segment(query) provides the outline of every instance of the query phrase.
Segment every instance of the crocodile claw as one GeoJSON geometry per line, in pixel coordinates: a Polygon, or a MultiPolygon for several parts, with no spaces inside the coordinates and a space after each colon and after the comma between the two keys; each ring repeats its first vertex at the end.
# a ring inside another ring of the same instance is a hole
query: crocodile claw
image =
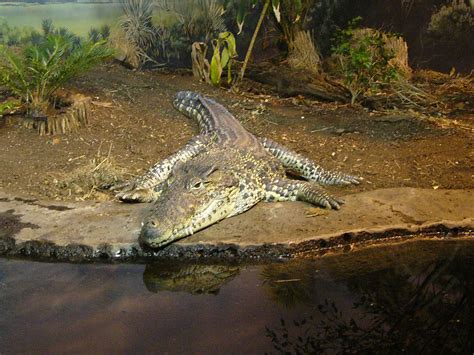
{"type": "Polygon", "coordinates": [[[130,203],[139,203],[152,202],[156,200],[161,194],[153,189],[138,189],[136,190],[132,190],[122,191],[116,194],[116,198],[123,202],[130,203]]]}
{"type": "Polygon", "coordinates": [[[136,184],[135,183],[134,181],[127,181],[125,182],[124,182],[112,185],[109,188],[109,190],[114,191],[119,191],[123,192],[130,191],[134,189],[136,184]]]}
{"type": "Polygon", "coordinates": [[[323,208],[328,209],[332,209],[339,210],[342,204],[344,204],[344,200],[333,197],[328,195],[323,199],[321,199],[320,204],[323,208]]]}

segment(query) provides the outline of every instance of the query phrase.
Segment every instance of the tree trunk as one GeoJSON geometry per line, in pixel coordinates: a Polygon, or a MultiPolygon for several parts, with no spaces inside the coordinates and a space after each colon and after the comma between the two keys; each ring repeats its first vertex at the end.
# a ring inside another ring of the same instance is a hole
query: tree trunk
{"type": "Polygon", "coordinates": [[[255,29],[250,43],[242,66],[239,78],[239,82],[243,80],[248,62],[251,56],[254,45],[257,38],[258,33],[265,17],[268,10],[270,4],[270,0],[266,0],[256,27],[255,29]]]}
{"type": "Polygon", "coordinates": [[[335,101],[345,103],[351,102],[351,95],[348,89],[342,85],[326,77],[324,74],[316,75],[307,71],[292,69],[283,65],[278,66],[267,63],[247,68],[247,78],[251,79],[258,82],[272,86],[272,89],[282,96],[294,96],[301,95],[325,101],[335,101]]]}

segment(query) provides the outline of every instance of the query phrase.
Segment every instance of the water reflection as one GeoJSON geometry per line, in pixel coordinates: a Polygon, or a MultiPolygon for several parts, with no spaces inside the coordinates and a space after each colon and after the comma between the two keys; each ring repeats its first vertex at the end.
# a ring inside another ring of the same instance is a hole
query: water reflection
{"type": "MultiPolygon", "coordinates": [[[[303,353],[324,352],[369,352],[404,351],[410,353],[437,353],[452,352],[470,354],[473,350],[474,316],[473,312],[474,280],[472,269],[474,259],[472,245],[465,251],[454,244],[444,250],[420,250],[416,253],[407,253],[395,263],[382,265],[370,262],[376,250],[346,257],[342,265],[340,259],[324,261],[303,267],[295,263],[295,273],[289,272],[291,265],[272,265],[264,268],[262,274],[268,281],[268,292],[282,304],[289,305],[299,302],[308,305],[310,309],[305,316],[298,318],[281,318],[279,327],[267,327],[267,334],[276,350],[283,352],[303,353]],[[336,283],[345,287],[345,292],[350,295],[351,304],[347,305],[347,297],[317,296],[318,286],[322,280],[327,280],[328,276],[336,283]],[[299,284],[288,287],[288,283],[274,281],[283,276],[302,280],[299,284]],[[323,302],[311,303],[317,298],[324,298],[323,302]],[[356,265],[366,265],[365,271],[356,265]],[[316,272],[319,266],[325,272],[316,272]],[[349,271],[347,275],[343,270],[349,271]]],[[[393,255],[387,255],[386,259],[392,259],[393,255]]]]}
{"type": "Polygon", "coordinates": [[[286,307],[291,308],[299,304],[312,304],[318,289],[318,271],[313,262],[307,261],[297,261],[279,264],[271,264],[263,267],[261,273],[264,287],[272,300],[286,307]]]}
{"type": "Polygon", "coordinates": [[[156,263],[148,265],[109,265],[99,264],[83,265],[38,263],[0,259],[0,353],[57,352],[87,353],[92,349],[97,352],[233,353],[263,353],[267,352],[314,353],[375,352],[440,353],[449,352],[472,353],[473,320],[474,246],[472,242],[419,242],[385,248],[378,248],[311,261],[296,261],[258,266],[227,264],[156,263]]]}
{"type": "Polygon", "coordinates": [[[156,293],[162,291],[185,292],[192,294],[218,294],[221,287],[230,281],[239,274],[240,268],[236,266],[221,264],[201,264],[179,263],[165,263],[161,262],[147,265],[143,274],[143,281],[149,291],[156,293]]]}

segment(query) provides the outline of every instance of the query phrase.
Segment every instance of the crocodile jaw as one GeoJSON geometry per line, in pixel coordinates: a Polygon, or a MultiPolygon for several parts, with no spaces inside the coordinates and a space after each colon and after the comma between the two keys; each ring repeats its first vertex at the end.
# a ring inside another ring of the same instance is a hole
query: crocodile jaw
{"type": "Polygon", "coordinates": [[[220,194],[203,206],[199,208],[191,215],[183,221],[174,221],[172,229],[164,227],[153,215],[144,221],[140,234],[139,241],[140,245],[152,248],[161,248],[175,241],[191,235],[194,233],[230,216],[234,211],[238,192],[238,188],[229,188],[224,194],[220,194]]]}

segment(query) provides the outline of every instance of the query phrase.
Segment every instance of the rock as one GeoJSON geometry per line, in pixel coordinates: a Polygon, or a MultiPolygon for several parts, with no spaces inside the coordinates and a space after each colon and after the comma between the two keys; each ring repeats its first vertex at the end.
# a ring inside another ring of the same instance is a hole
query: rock
{"type": "Polygon", "coordinates": [[[137,239],[142,220],[150,207],[146,204],[126,204],[115,202],[57,202],[43,201],[15,196],[0,191],[0,255],[71,261],[80,261],[102,259],[130,260],[172,257],[186,258],[210,257],[239,258],[277,258],[314,253],[320,253],[374,240],[425,235],[446,237],[473,236],[474,217],[473,194],[472,190],[441,190],[409,188],[392,188],[371,191],[345,196],[346,204],[338,211],[323,211],[315,214],[313,206],[300,202],[261,203],[244,214],[225,220],[159,251],[144,251],[138,246],[137,239]]]}

